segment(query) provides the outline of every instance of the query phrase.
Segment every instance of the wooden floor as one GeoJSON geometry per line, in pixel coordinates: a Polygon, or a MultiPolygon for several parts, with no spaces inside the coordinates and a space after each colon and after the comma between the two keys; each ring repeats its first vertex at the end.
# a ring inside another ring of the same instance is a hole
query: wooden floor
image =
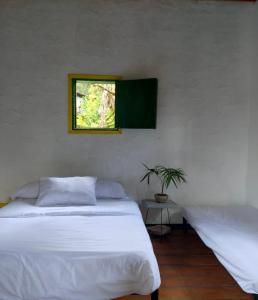
{"type": "MultiPolygon", "coordinates": [[[[190,231],[186,234],[179,230],[175,230],[173,233],[164,239],[153,239],[153,247],[158,260],[161,274],[161,279],[162,283],[159,292],[160,295],[159,300],[250,300],[254,298],[243,292],[232,278],[219,262],[214,255],[203,243],[195,233],[194,231],[190,231]]],[[[151,298],[148,296],[131,296],[118,299],[121,300],[146,300],[151,298]]]]}

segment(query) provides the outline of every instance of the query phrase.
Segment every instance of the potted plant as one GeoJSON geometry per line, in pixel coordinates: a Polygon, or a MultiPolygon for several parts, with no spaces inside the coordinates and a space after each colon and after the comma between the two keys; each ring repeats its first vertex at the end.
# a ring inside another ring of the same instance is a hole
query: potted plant
{"type": "Polygon", "coordinates": [[[150,178],[152,175],[156,175],[160,181],[161,185],[161,193],[158,193],[154,195],[157,202],[167,202],[168,198],[168,195],[164,192],[165,188],[166,190],[170,185],[172,182],[176,188],[177,188],[179,184],[184,183],[186,183],[186,178],[185,180],[186,175],[184,171],[180,168],[176,169],[172,168],[167,168],[163,166],[159,165],[158,165],[153,168],[149,168],[147,165],[143,164],[143,167],[144,165],[146,171],[142,178],[141,177],[140,183],[147,179],[147,183],[150,184],[150,178]]]}

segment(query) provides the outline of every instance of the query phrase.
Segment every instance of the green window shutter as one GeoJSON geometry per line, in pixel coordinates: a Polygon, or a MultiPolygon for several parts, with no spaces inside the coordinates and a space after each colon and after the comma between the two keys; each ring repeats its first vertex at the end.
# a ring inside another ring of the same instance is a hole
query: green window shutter
{"type": "Polygon", "coordinates": [[[115,123],[116,128],[122,128],[155,129],[156,127],[157,94],[157,90],[158,82],[156,78],[149,79],[127,80],[116,81],[116,93],[115,116],[115,123]]]}

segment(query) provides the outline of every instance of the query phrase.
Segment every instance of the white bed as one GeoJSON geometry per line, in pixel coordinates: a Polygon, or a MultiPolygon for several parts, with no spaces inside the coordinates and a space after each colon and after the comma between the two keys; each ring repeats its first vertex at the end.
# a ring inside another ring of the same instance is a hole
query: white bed
{"type": "Polygon", "coordinates": [[[57,207],[36,207],[33,200],[19,200],[9,204],[0,210],[0,300],[105,300],[135,293],[144,295],[149,294],[158,289],[160,285],[160,274],[150,239],[146,230],[137,204],[128,198],[121,200],[98,200],[97,206],[57,207]]]}
{"type": "Polygon", "coordinates": [[[233,277],[245,292],[253,294],[258,294],[258,209],[249,206],[217,207],[203,206],[205,207],[185,207],[183,210],[183,215],[185,218],[197,232],[206,245],[211,248],[219,260],[233,277]]]}

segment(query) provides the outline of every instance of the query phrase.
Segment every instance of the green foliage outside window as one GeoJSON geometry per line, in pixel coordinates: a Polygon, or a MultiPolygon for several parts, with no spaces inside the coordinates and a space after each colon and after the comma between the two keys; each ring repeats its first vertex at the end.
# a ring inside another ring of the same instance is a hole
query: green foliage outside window
{"type": "Polygon", "coordinates": [[[77,80],[76,85],[76,126],[78,129],[97,128],[115,128],[115,83],[113,82],[92,81],[82,80],[77,80]]]}

